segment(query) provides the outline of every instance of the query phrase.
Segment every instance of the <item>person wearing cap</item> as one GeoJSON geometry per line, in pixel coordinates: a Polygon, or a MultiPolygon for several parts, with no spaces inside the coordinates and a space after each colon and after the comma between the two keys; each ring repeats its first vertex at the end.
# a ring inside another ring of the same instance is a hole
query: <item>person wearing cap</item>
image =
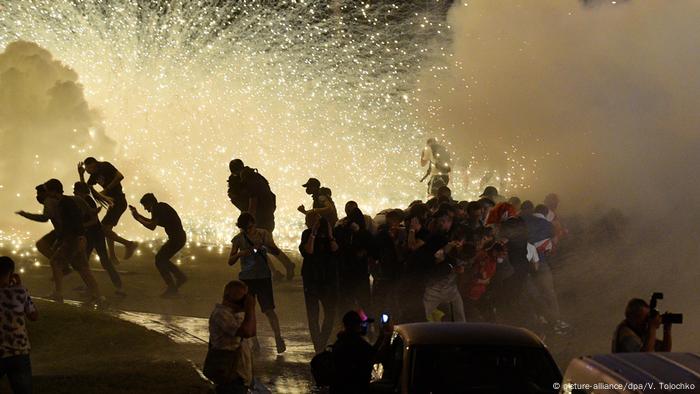
{"type": "Polygon", "coordinates": [[[337,340],[333,346],[334,375],[330,388],[330,394],[355,394],[368,392],[373,365],[382,359],[383,350],[388,348],[389,342],[394,328],[390,321],[382,329],[374,345],[370,345],[365,338],[369,325],[375,321],[367,317],[362,310],[357,311],[351,310],[342,317],[343,329],[337,336],[337,340]]]}
{"type": "Polygon", "coordinates": [[[486,198],[489,199],[495,204],[506,201],[504,197],[500,195],[496,187],[492,186],[487,186],[484,190],[484,192],[478,197],[482,198],[486,198]]]}
{"type": "Polygon", "coordinates": [[[319,180],[315,178],[309,178],[307,182],[301,186],[306,189],[306,193],[312,196],[313,202],[312,210],[307,210],[303,204],[298,207],[298,211],[304,214],[315,213],[326,219],[334,227],[338,220],[337,210],[330,196],[330,188],[322,188],[319,180]]]}
{"type": "MultiPolygon", "coordinates": [[[[234,159],[229,164],[229,168],[231,172],[228,182],[228,194],[231,201],[242,213],[247,212],[255,217],[257,227],[266,230],[272,235],[275,227],[274,215],[276,208],[276,197],[270,187],[269,183],[265,177],[259,173],[257,169],[251,168],[245,165],[241,159],[234,159]]],[[[281,262],[285,269],[287,281],[293,279],[295,269],[295,265],[287,255],[282,251],[275,257],[281,262]]],[[[280,279],[285,276],[274,268],[274,278],[280,279]]]]}

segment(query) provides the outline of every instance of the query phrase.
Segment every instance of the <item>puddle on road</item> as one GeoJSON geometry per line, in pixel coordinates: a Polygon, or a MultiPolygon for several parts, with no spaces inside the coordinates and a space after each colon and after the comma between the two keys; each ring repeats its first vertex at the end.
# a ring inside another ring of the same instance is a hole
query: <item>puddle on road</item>
{"type": "MultiPolygon", "coordinates": [[[[258,322],[258,337],[261,347],[261,351],[255,355],[255,375],[271,392],[292,394],[303,393],[323,393],[323,390],[314,386],[309,367],[309,363],[314,354],[314,349],[308,337],[308,331],[306,325],[301,323],[288,324],[283,327],[283,336],[286,342],[287,351],[280,356],[276,352],[274,337],[267,321],[263,316],[258,322]]],[[[181,344],[206,346],[208,342],[208,318],[204,318],[106,309],[99,311],[114,317],[143,327],[167,336],[175,342],[181,344]]],[[[65,300],[66,304],[79,307],[86,307],[84,303],[77,301],[65,300]]]]}

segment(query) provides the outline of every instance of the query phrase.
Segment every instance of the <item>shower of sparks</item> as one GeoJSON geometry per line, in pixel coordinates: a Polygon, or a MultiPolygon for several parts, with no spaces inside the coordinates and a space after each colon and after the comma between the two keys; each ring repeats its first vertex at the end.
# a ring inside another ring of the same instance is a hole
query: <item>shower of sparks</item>
{"type": "MultiPolygon", "coordinates": [[[[107,135],[116,142],[116,151],[105,159],[116,165],[126,177],[124,187],[130,203],[134,204],[143,192],[151,191],[175,207],[184,219],[191,242],[217,244],[225,242],[233,235],[236,212],[226,195],[229,160],[237,157],[266,176],[277,196],[277,240],[288,247],[297,242],[303,220],[295,207],[311,203],[300,185],[311,176],[330,187],[340,212],[345,201],[355,199],[368,214],[389,207],[405,207],[409,201],[425,197],[425,185],[417,183],[424,171],[417,164],[426,136],[438,134],[416,115],[421,104],[415,89],[417,78],[438,78],[449,69],[449,27],[445,21],[445,2],[399,2],[289,1],[267,2],[262,1],[28,0],[24,1],[0,1],[0,48],[18,39],[36,42],[78,73],[89,105],[99,111],[107,135]]],[[[509,160],[510,171],[501,175],[489,172],[481,158],[454,159],[452,189],[463,198],[474,197],[486,177],[500,185],[525,185],[525,160],[509,160]]],[[[136,231],[130,216],[121,220],[132,224],[125,232],[136,231]]],[[[88,156],[90,147],[72,147],[88,156]]],[[[514,146],[508,157],[520,157],[514,146]]]]}

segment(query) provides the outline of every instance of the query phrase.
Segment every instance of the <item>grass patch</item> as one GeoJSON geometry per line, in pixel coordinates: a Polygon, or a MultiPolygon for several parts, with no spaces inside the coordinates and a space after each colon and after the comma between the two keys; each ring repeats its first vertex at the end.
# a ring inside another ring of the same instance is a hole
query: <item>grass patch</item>
{"type": "MultiPolygon", "coordinates": [[[[34,393],[65,393],[106,394],[113,393],[210,393],[210,388],[199,376],[182,354],[180,346],[164,336],[134,324],[123,321],[89,309],[38,301],[39,320],[30,324],[29,331],[32,348],[31,356],[33,371],[34,393]]],[[[5,382],[0,383],[0,392],[10,392],[5,382]]]]}

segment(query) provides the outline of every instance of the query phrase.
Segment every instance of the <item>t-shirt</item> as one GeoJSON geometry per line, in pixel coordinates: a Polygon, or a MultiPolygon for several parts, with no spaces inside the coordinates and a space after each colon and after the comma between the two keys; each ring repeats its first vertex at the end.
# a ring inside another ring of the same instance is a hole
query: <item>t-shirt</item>
{"type": "MultiPolygon", "coordinates": [[[[98,183],[103,189],[111,183],[117,175],[118,171],[110,162],[98,162],[96,171],[88,178],[87,184],[92,186],[98,183]]],[[[111,197],[119,197],[124,196],[121,183],[119,181],[114,187],[108,190],[104,190],[104,194],[111,197]]]]}
{"type": "Polygon", "coordinates": [[[209,344],[214,349],[237,351],[234,364],[234,369],[237,375],[242,378],[247,386],[250,386],[253,378],[253,372],[252,349],[249,339],[235,335],[243,322],[245,315],[243,312],[235,313],[230,307],[217,303],[209,319],[209,344]]]}
{"type": "MultiPolygon", "coordinates": [[[[257,253],[253,253],[249,256],[241,258],[241,271],[239,277],[241,279],[265,279],[271,277],[271,272],[269,268],[265,248],[260,248],[257,253]]],[[[260,245],[268,247],[277,248],[273,240],[271,235],[267,230],[256,228],[255,233],[246,237],[242,232],[236,235],[231,241],[233,246],[239,250],[252,250],[255,245],[260,245]]]]}
{"type": "Polygon", "coordinates": [[[644,340],[623,321],[617,327],[614,334],[612,345],[612,353],[629,352],[640,352],[644,346],[644,340]]]}
{"type": "Polygon", "coordinates": [[[185,234],[181,221],[177,213],[169,204],[162,202],[158,202],[154,208],[152,214],[152,220],[155,221],[156,225],[163,227],[167,235],[171,238],[180,237],[185,234]]]}
{"type": "Polygon", "coordinates": [[[30,350],[30,344],[26,326],[27,315],[31,314],[36,310],[31,298],[26,288],[19,286],[0,288],[0,304],[2,307],[0,315],[0,358],[10,357],[20,355],[29,354],[30,350]]]}
{"type": "Polygon", "coordinates": [[[81,212],[83,223],[89,222],[93,217],[93,212],[90,206],[87,201],[83,198],[78,196],[69,196],[69,198],[73,199],[81,212]]]}
{"type": "Polygon", "coordinates": [[[63,196],[59,199],[57,208],[59,220],[54,225],[57,237],[59,239],[66,237],[74,237],[86,235],[85,234],[83,223],[84,216],[74,198],[70,196],[63,196]]]}

